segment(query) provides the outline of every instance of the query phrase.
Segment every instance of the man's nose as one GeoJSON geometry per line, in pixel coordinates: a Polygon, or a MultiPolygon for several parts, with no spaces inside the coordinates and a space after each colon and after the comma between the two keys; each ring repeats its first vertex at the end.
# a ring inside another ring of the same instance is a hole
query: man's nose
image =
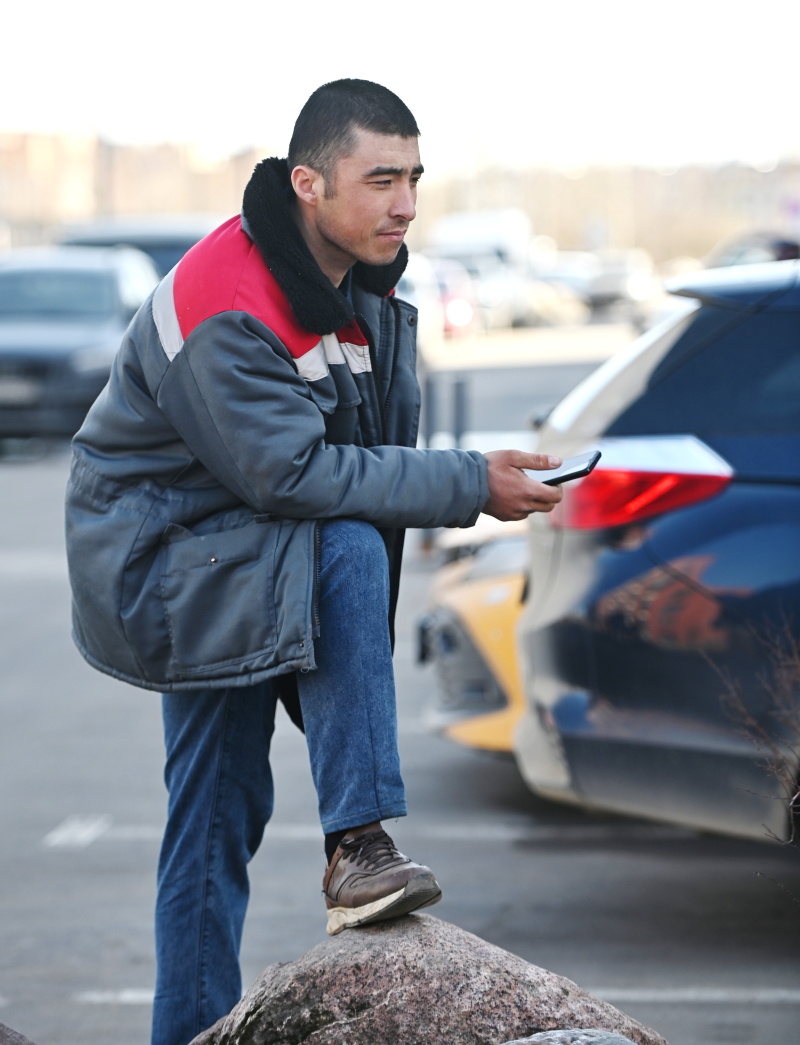
{"type": "Polygon", "coordinates": [[[393,196],[392,205],[390,216],[396,218],[401,218],[406,221],[410,222],[416,217],[416,189],[410,186],[401,186],[393,196]]]}

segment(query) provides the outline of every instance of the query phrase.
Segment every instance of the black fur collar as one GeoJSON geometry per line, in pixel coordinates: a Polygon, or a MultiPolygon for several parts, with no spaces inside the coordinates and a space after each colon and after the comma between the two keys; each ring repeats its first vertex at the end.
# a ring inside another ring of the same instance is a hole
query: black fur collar
{"type": "MultiPolygon", "coordinates": [[[[290,212],[291,187],[286,159],[272,158],[264,159],[257,165],[243,195],[243,216],[246,229],[287,298],[302,328],[321,335],[333,332],[347,325],[354,317],[354,311],[349,301],[325,276],[304,241],[290,212]]],[[[385,266],[373,266],[357,263],[352,270],[353,279],[365,289],[380,296],[386,296],[395,286],[407,265],[408,253],[404,243],[394,262],[385,266]]]]}

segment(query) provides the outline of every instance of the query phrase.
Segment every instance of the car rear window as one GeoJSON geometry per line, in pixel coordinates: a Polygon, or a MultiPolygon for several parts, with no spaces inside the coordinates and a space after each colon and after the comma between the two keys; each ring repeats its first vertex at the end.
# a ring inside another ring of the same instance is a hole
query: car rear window
{"type": "Polygon", "coordinates": [[[607,430],[607,435],[658,434],[688,432],[703,436],[800,434],[800,313],[773,311],[753,314],[706,306],[652,373],[646,391],[625,410],[607,430]]]}
{"type": "Polygon", "coordinates": [[[112,275],[107,273],[64,270],[33,269],[0,272],[0,320],[37,317],[41,319],[100,316],[114,314],[116,303],[115,285],[112,275]]]}

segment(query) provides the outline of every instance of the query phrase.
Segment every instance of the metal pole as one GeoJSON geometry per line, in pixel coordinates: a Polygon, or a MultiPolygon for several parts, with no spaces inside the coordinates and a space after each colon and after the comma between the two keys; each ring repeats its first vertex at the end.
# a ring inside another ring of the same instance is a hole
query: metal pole
{"type": "Polygon", "coordinates": [[[457,378],[453,386],[453,429],[454,443],[457,448],[461,447],[468,423],[468,384],[465,378],[457,378]]]}
{"type": "Polygon", "coordinates": [[[423,431],[426,446],[430,448],[437,429],[437,384],[435,376],[429,375],[424,379],[424,398],[423,431]]]}

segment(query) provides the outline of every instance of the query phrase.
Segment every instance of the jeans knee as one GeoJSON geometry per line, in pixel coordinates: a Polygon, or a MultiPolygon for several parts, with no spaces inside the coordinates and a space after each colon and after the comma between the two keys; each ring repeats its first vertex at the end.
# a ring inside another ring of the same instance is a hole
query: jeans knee
{"type": "Polygon", "coordinates": [[[322,536],[323,566],[327,560],[336,558],[352,563],[358,570],[370,572],[386,568],[388,563],[384,542],[376,528],[368,522],[352,519],[337,519],[323,522],[322,536]]]}
{"type": "Polygon", "coordinates": [[[327,520],[322,524],[321,557],[322,574],[326,577],[333,588],[339,588],[342,584],[354,592],[365,586],[372,590],[373,594],[383,593],[388,595],[388,560],[384,542],[376,528],[369,523],[360,520],[346,519],[327,520]]]}

